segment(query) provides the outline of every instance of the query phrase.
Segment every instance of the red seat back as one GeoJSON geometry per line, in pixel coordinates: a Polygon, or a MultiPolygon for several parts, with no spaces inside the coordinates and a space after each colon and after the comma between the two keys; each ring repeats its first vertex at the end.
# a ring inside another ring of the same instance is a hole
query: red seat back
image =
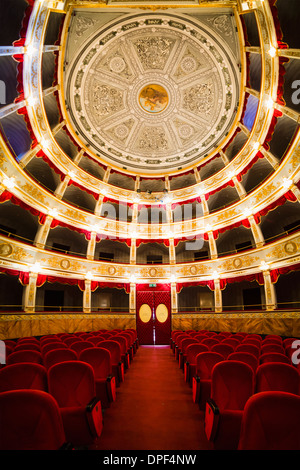
{"type": "Polygon", "coordinates": [[[69,361],[53,365],[48,371],[48,387],[51,394],[57,401],[60,408],[69,407],[79,407],[86,406],[96,396],[95,387],[95,381],[93,369],[89,364],[79,361],[69,361]]]}
{"type": "Polygon", "coordinates": [[[239,351],[235,351],[226,358],[229,360],[231,360],[243,362],[247,364],[252,368],[254,373],[256,373],[257,368],[259,364],[259,361],[257,357],[250,353],[246,352],[239,351]]]}
{"type": "Polygon", "coordinates": [[[211,379],[211,373],[214,366],[218,363],[224,360],[223,356],[216,352],[207,351],[209,352],[203,352],[197,355],[196,360],[196,375],[200,377],[201,380],[207,380],[211,379]]]}
{"type": "Polygon", "coordinates": [[[214,344],[216,345],[212,346],[211,351],[220,353],[224,358],[225,359],[234,351],[234,347],[232,345],[223,343],[218,343],[220,344],[214,344]]]}
{"type": "Polygon", "coordinates": [[[188,362],[191,364],[196,364],[196,356],[202,352],[210,351],[209,350],[208,346],[205,345],[197,342],[198,343],[193,343],[189,345],[186,349],[187,362],[188,362]]]}
{"type": "Polygon", "coordinates": [[[249,398],[254,392],[254,373],[252,368],[247,364],[237,361],[223,361],[215,365],[212,371],[211,378],[211,397],[217,404],[221,412],[225,410],[243,410],[245,404],[249,398]]]}
{"type": "Polygon", "coordinates": [[[89,348],[94,347],[94,345],[93,343],[88,341],[82,341],[84,340],[76,342],[75,342],[70,345],[69,348],[74,351],[78,354],[85,349],[89,348]]]}
{"type": "Polygon", "coordinates": [[[100,341],[97,346],[106,349],[108,349],[111,355],[111,360],[113,365],[116,364],[118,364],[121,360],[121,349],[119,343],[115,342],[117,341],[110,340],[106,340],[104,341],[100,341]]]}
{"type": "Polygon", "coordinates": [[[7,358],[7,362],[6,360],[7,365],[24,362],[37,363],[41,364],[42,362],[42,356],[40,352],[31,350],[24,350],[20,351],[15,351],[10,354],[7,358]]]}
{"type": "Polygon", "coordinates": [[[246,404],[243,415],[238,450],[300,450],[300,436],[299,432],[300,412],[300,397],[290,393],[274,391],[275,392],[263,392],[255,394],[250,398],[246,404]]]}
{"type": "Polygon", "coordinates": [[[254,355],[258,358],[260,354],[260,347],[254,344],[250,344],[242,343],[236,347],[235,352],[246,352],[254,355]]]}
{"type": "Polygon", "coordinates": [[[98,347],[96,348],[92,348],[83,350],[79,355],[79,361],[85,362],[91,365],[94,371],[95,379],[105,379],[112,374],[112,370],[111,357],[110,352],[106,349],[98,347]]]}
{"type": "Polygon", "coordinates": [[[48,392],[47,383],[47,372],[44,366],[40,364],[32,363],[18,363],[9,365],[0,370],[0,392],[22,389],[33,389],[48,392]]]}
{"type": "Polygon", "coordinates": [[[43,358],[43,362],[44,366],[48,369],[53,365],[62,362],[77,360],[77,356],[76,352],[70,349],[66,348],[61,348],[63,349],[55,349],[47,352],[43,358]]]}
{"type": "Polygon", "coordinates": [[[256,392],[271,391],[281,391],[291,393],[298,395],[300,392],[300,376],[298,370],[293,366],[289,364],[281,363],[266,362],[266,363],[260,365],[256,372],[256,392]]]}
{"type": "Polygon", "coordinates": [[[59,450],[65,442],[65,435],[61,415],[56,400],[48,393],[36,390],[17,390],[0,393],[0,450],[59,450]]]}
{"type": "Polygon", "coordinates": [[[260,358],[260,362],[261,364],[267,362],[282,362],[287,364],[291,364],[291,359],[287,356],[283,354],[275,352],[269,352],[271,353],[266,353],[261,355],[260,358]]]}

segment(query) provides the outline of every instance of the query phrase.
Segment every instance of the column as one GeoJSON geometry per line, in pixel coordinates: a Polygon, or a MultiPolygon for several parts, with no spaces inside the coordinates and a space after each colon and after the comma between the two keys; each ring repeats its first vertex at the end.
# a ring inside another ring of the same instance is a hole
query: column
{"type": "Polygon", "coordinates": [[[213,233],[214,232],[210,231],[208,233],[208,238],[210,251],[211,259],[216,259],[218,257],[216,243],[214,238],[213,233]]]}
{"type": "Polygon", "coordinates": [[[104,196],[99,195],[99,197],[96,203],[94,213],[97,216],[99,216],[101,212],[101,208],[103,203],[104,196]]]}
{"type": "Polygon", "coordinates": [[[174,238],[170,238],[169,241],[169,263],[171,264],[175,264],[176,262],[176,254],[174,242],[174,238]]]}
{"type": "Polygon", "coordinates": [[[129,305],[129,309],[131,314],[135,314],[136,312],[136,287],[135,283],[130,283],[130,292],[129,305]]]}
{"type": "Polygon", "coordinates": [[[264,237],[261,230],[259,226],[255,221],[254,217],[253,216],[249,216],[248,219],[250,223],[251,228],[255,243],[256,247],[258,248],[263,246],[265,242],[264,237]]]}
{"type": "Polygon", "coordinates": [[[93,231],[91,233],[91,237],[89,241],[88,240],[87,253],[87,259],[92,260],[94,259],[95,249],[96,243],[96,239],[97,233],[93,231]]]}
{"type": "Polygon", "coordinates": [[[25,287],[24,285],[23,294],[23,300],[22,298],[23,308],[24,312],[28,313],[32,313],[35,312],[36,292],[37,273],[30,273],[29,276],[29,282],[25,287]]]}
{"type": "Polygon", "coordinates": [[[271,281],[271,278],[270,273],[268,270],[263,272],[264,280],[265,299],[266,305],[266,310],[274,310],[277,306],[276,292],[275,289],[274,285],[271,281]]]}
{"type": "Polygon", "coordinates": [[[135,238],[131,238],[130,253],[130,264],[136,264],[136,240],[135,238]]]}
{"type": "Polygon", "coordinates": [[[173,313],[177,313],[178,311],[178,296],[176,286],[176,282],[171,282],[171,312],[173,313]]]}
{"type": "Polygon", "coordinates": [[[34,244],[37,248],[41,248],[42,249],[45,247],[46,241],[48,237],[53,217],[48,215],[45,220],[44,224],[39,226],[35,237],[34,244]]]}
{"type": "Polygon", "coordinates": [[[61,183],[59,183],[54,193],[55,197],[56,197],[59,199],[61,199],[67,187],[70,180],[70,176],[66,175],[64,179],[61,183]]]}
{"type": "Polygon", "coordinates": [[[89,313],[91,310],[91,280],[89,279],[85,279],[85,289],[83,292],[83,312],[85,313],[89,313]]]}
{"type": "Polygon", "coordinates": [[[220,286],[220,280],[218,279],[214,279],[214,283],[215,287],[214,292],[215,312],[222,312],[222,294],[220,286]]]}
{"type": "Polygon", "coordinates": [[[238,180],[236,176],[235,175],[232,179],[234,183],[236,189],[239,195],[240,199],[244,198],[246,195],[247,194],[243,186],[238,180]]]}

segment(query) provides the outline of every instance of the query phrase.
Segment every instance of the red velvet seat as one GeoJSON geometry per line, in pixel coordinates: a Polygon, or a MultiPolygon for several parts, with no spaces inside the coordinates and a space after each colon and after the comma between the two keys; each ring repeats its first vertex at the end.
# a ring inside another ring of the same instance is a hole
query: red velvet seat
{"type": "Polygon", "coordinates": [[[210,350],[214,345],[219,344],[219,340],[214,337],[208,337],[206,338],[202,340],[201,339],[201,344],[207,345],[210,350]]]}
{"type": "Polygon", "coordinates": [[[48,384],[49,392],[57,401],[63,421],[65,433],[68,441],[73,443],[75,447],[82,446],[86,446],[93,443],[101,434],[103,426],[101,404],[96,395],[95,379],[93,369],[89,364],[79,361],[71,361],[69,362],[63,362],[52,366],[48,371],[48,384]]]}
{"type": "Polygon", "coordinates": [[[47,342],[56,341],[56,342],[59,341],[60,338],[56,335],[52,334],[54,335],[45,335],[40,338],[40,345],[47,343],[47,342]]]}
{"type": "Polygon", "coordinates": [[[285,350],[283,346],[281,344],[277,343],[262,343],[261,347],[260,352],[261,355],[266,353],[273,352],[277,352],[283,354],[285,354],[285,350]]]}
{"type": "Polygon", "coordinates": [[[36,363],[41,364],[42,362],[42,356],[40,352],[31,350],[23,350],[21,351],[13,351],[7,358],[7,362],[6,360],[7,365],[24,362],[36,363]]]}
{"type": "Polygon", "coordinates": [[[186,350],[189,345],[194,344],[199,344],[197,340],[190,337],[186,338],[181,341],[181,350],[179,353],[179,367],[184,370],[184,365],[186,361],[187,357],[186,350]]]}
{"type": "Polygon", "coordinates": [[[207,399],[210,397],[211,389],[211,375],[213,367],[219,362],[224,361],[224,357],[220,354],[216,352],[209,351],[207,352],[203,352],[197,355],[196,360],[196,369],[195,376],[193,379],[193,400],[195,403],[199,403],[199,408],[204,411],[205,409],[207,399]]]}
{"type": "Polygon", "coordinates": [[[208,440],[212,442],[215,450],[236,450],[239,442],[240,430],[244,407],[247,401],[254,393],[254,373],[252,368],[247,364],[237,361],[231,361],[227,360],[219,363],[214,366],[211,376],[211,394],[206,404],[205,421],[205,432],[208,440]]]}
{"type": "Polygon", "coordinates": [[[122,331],[118,331],[116,336],[115,334],[115,337],[119,336],[124,337],[128,340],[127,341],[128,351],[130,354],[131,359],[133,359],[133,351],[131,351],[134,339],[133,340],[133,336],[132,332],[126,331],[128,330],[124,330],[122,331]]]}
{"type": "Polygon", "coordinates": [[[80,337],[74,335],[70,335],[68,338],[64,338],[63,341],[69,348],[73,343],[80,341],[82,341],[80,337]]]}
{"type": "Polygon", "coordinates": [[[246,352],[256,356],[258,358],[260,355],[260,347],[254,344],[241,343],[241,344],[236,347],[235,352],[246,352]]]}
{"type": "Polygon", "coordinates": [[[40,352],[40,345],[34,342],[30,342],[24,341],[26,342],[17,343],[17,344],[14,349],[14,351],[31,350],[40,352]]]}
{"type": "Polygon", "coordinates": [[[17,343],[18,344],[26,342],[33,343],[35,343],[39,345],[40,343],[40,341],[36,338],[32,336],[28,337],[26,337],[18,338],[17,343]]]}
{"type": "Polygon", "coordinates": [[[222,344],[224,344],[231,345],[234,349],[234,350],[240,345],[241,341],[237,339],[229,337],[224,340],[222,340],[222,344]]]}
{"type": "Polygon", "coordinates": [[[296,395],[284,392],[275,391],[271,392],[263,392],[255,394],[248,400],[245,406],[242,421],[238,450],[300,450],[300,435],[299,431],[300,415],[300,397],[296,395]]]}
{"type": "Polygon", "coordinates": [[[247,364],[252,368],[254,373],[256,373],[257,368],[259,365],[259,359],[254,355],[250,353],[246,352],[238,351],[236,351],[232,353],[226,359],[231,360],[243,362],[247,364]]]}
{"type": "Polygon", "coordinates": [[[63,349],[54,349],[47,352],[43,358],[43,362],[44,366],[48,369],[53,365],[59,363],[69,361],[73,361],[77,360],[77,353],[74,351],[70,349],[66,348],[61,348],[63,349]]]}
{"type": "Polygon", "coordinates": [[[179,361],[179,358],[181,350],[181,344],[184,339],[190,339],[188,335],[185,333],[181,334],[183,335],[179,335],[176,337],[175,344],[175,359],[179,361]]]}
{"type": "Polygon", "coordinates": [[[47,372],[45,367],[40,364],[32,363],[17,363],[9,365],[0,370],[0,393],[13,390],[24,389],[33,389],[48,392],[47,379],[47,372]]]}
{"type": "Polygon", "coordinates": [[[114,338],[114,341],[118,342],[120,346],[121,350],[121,361],[123,362],[124,366],[124,371],[126,371],[130,366],[130,356],[128,350],[128,341],[125,337],[120,335],[116,335],[114,338]]]}
{"type": "Polygon", "coordinates": [[[66,440],[62,420],[57,402],[50,394],[43,391],[35,390],[15,390],[6,392],[0,393],[0,450],[61,450],[65,444],[66,440]]]}
{"type": "Polygon", "coordinates": [[[221,343],[215,345],[211,347],[211,351],[220,353],[226,360],[229,355],[229,354],[233,353],[233,352],[235,348],[230,344],[225,343],[221,342],[221,343]]]}
{"type": "Polygon", "coordinates": [[[298,395],[300,392],[300,376],[298,371],[293,365],[277,362],[267,362],[258,366],[256,373],[256,392],[271,391],[281,391],[291,393],[298,395]]]}
{"type": "Polygon", "coordinates": [[[262,345],[264,344],[273,343],[277,343],[283,345],[283,341],[281,337],[282,336],[277,335],[273,335],[269,334],[271,335],[266,335],[266,336],[262,341],[262,345]]]}
{"type": "Polygon", "coordinates": [[[184,371],[185,381],[190,383],[191,386],[192,384],[193,378],[196,372],[196,356],[202,352],[210,351],[209,350],[208,346],[205,345],[197,342],[198,343],[193,343],[189,345],[186,349],[186,361],[184,365],[184,371]]]}
{"type": "Polygon", "coordinates": [[[112,367],[112,372],[116,379],[116,384],[118,387],[122,381],[123,383],[124,379],[124,364],[122,363],[121,356],[121,350],[120,345],[116,341],[110,340],[106,340],[104,341],[100,341],[97,346],[106,349],[108,349],[111,355],[112,367]]]}
{"type": "Polygon", "coordinates": [[[87,363],[91,365],[94,371],[96,390],[96,395],[101,401],[102,408],[108,408],[111,402],[114,402],[116,399],[116,383],[115,378],[112,374],[112,369],[111,356],[109,350],[102,348],[98,347],[83,350],[79,355],[79,360],[87,363]]]}
{"type": "Polygon", "coordinates": [[[68,347],[66,344],[61,341],[57,341],[57,342],[52,341],[50,342],[45,344],[41,346],[41,352],[43,356],[49,351],[56,349],[60,349],[64,348],[67,349],[68,347]]]}
{"type": "Polygon", "coordinates": [[[74,351],[78,354],[85,349],[89,348],[94,347],[94,344],[88,341],[86,341],[82,340],[82,341],[75,342],[70,345],[69,344],[69,349],[70,349],[74,351]]]}
{"type": "Polygon", "coordinates": [[[260,358],[260,362],[261,364],[267,362],[281,362],[289,364],[291,364],[291,362],[290,358],[286,355],[280,353],[274,352],[269,352],[271,353],[266,353],[261,355],[260,358]]]}

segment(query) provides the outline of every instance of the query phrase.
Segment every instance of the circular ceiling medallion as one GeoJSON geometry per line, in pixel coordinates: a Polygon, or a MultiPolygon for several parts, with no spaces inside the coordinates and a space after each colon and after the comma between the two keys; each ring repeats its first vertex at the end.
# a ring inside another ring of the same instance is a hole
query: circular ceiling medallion
{"type": "Polygon", "coordinates": [[[150,113],[154,114],[162,112],[168,105],[169,99],[168,93],[163,86],[156,84],[150,84],[145,86],[144,86],[139,95],[139,102],[143,110],[150,113]]]}
{"type": "Polygon", "coordinates": [[[127,170],[152,174],[171,171],[194,165],[216,149],[230,130],[234,121],[239,97],[240,70],[229,46],[205,23],[186,15],[164,12],[163,14],[147,13],[128,14],[106,24],[90,37],[77,52],[64,74],[65,99],[70,123],[83,143],[104,162],[127,170]]]}

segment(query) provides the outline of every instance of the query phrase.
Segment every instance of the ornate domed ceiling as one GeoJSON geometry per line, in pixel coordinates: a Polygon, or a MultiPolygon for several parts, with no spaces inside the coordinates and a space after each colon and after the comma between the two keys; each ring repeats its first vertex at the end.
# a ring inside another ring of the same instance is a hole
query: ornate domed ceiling
{"type": "Polygon", "coordinates": [[[65,100],[71,125],[83,143],[106,163],[131,171],[146,174],[165,173],[194,165],[216,149],[232,127],[239,100],[240,84],[240,58],[235,20],[230,12],[199,15],[177,14],[172,11],[161,14],[149,13],[120,13],[118,17],[106,22],[102,19],[108,15],[78,10],[72,17],[65,53],[65,71],[64,90],[65,100]]]}

